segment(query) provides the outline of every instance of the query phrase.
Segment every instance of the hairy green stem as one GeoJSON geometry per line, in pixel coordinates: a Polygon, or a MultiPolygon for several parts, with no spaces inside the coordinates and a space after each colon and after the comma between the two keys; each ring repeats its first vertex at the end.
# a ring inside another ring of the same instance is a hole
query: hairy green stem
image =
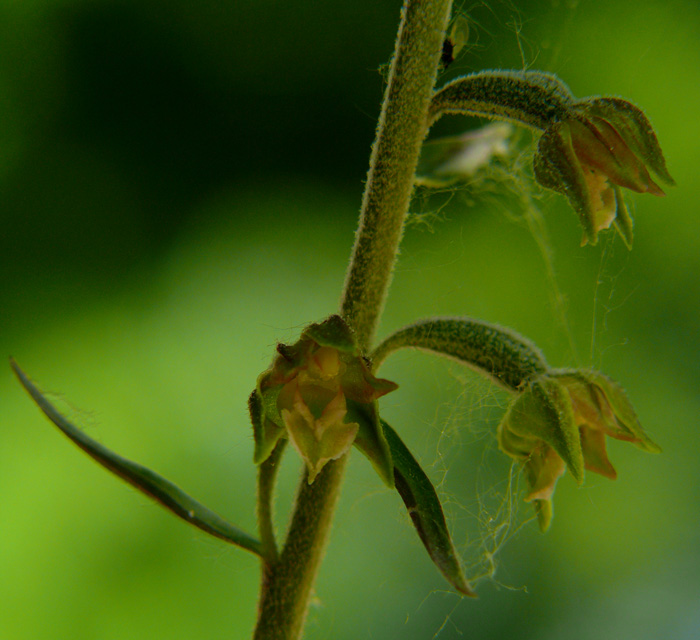
{"type": "Polygon", "coordinates": [[[509,391],[516,392],[530,380],[546,372],[548,367],[540,350],[529,340],[507,328],[466,317],[431,317],[411,324],[397,331],[384,340],[370,356],[375,372],[389,355],[401,348],[413,348],[432,352],[455,360],[474,369],[509,391]]]}
{"type": "MultiPolygon", "coordinates": [[[[372,343],[389,287],[413,187],[414,176],[422,143],[427,131],[427,116],[435,82],[452,0],[405,0],[388,81],[378,125],[354,248],[341,299],[341,313],[353,330],[359,347],[366,353],[372,343]]],[[[258,620],[254,640],[296,640],[301,637],[311,592],[326,546],[348,455],[327,464],[312,484],[308,485],[306,471],[299,488],[287,540],[277,561],[264,561],[258,620]]]]}
{"type": "Polygon", "coordinates": [[[301,637],[313,584],[325,550],[347,459],[347,455],[334,462],[328,463],[312,483],[308,484],[306,470],[301,479],[288,536],[278,562],[263,562],[262,577],[262,597],[258,613],[258,621],[253,640],[296,640],[301,637]]]}
{"type": "Polygon", "coordinates": [[[259,465],[258,472],[257,517],[263,555],[266,560],[274,562],[278,559],[278,555],[273,522],[273,498],[275,482],[283,452],[287,443],[286,439],[280,439],[270,455],[263,463],[259,465]]]}
{"type": "Polygon", "coordinates": [[[457,78],[440,89],[434,96],[430,104],[429,119],[431,125],[441,116],[448,113],[477,116],[509,121],[536,129],[543,130],[570,116],[575,100],[568,87],[554,75],[538,71],[508,71],[496,70],[476,73],[457,78]]]}
{"type": "Polygon", "coordinates": [[[421,145],[427,132],[427,114],[433,92],[444,35],[450,12],[451,0],[406,0],[403,10],[403,16],[370,162],[370,166],[352,258],[347,274],[341,305],[341,314],[355,331],[359,346],[365,352],[370,346],[382,312],[391,279],[411,195],[421,145]]]}

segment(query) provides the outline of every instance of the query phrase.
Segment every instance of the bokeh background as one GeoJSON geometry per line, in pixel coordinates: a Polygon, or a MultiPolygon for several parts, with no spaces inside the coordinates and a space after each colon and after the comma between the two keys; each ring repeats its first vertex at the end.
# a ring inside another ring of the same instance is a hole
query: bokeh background
{"type": "MultiPolygon", "coordinates": [[[[162,473],[245,529],[254,530],[254,471],[246,399],[278,340],[294,340],[303,326],[335,311],[353,236],[383,84],[378,68],[389,60],[399,15],[399,0],[274,1],[2,0],[0,9],[0,354],[13,356],[74,420],[104,444],[162,473]]],[[[642,105],[654,124],[678,185],[664,198],[630,197],[637,225],[633,252],[608,233],[597,247],[580,248],[578,222],[561,197],[537,199],[547,225],[555,281],[531,231],[512,201],[470,189],[444,201],[417,199],[413,208],[426,223],[409,227],[380,333],[431,313],[469,315],[510,326],[537,342],[554,366],[597,366],[624,384],[646,428],[665,451],[656,457],[615,441],[609,447],[620,478],[614,482],[589,474],[582,488],[565,476],[558,485],[552,529],[541,536],[519,491],[519,474],[496,449],[495,428],[507,399],[470,371],[417,353],[400,353],[381,372],[402,387],[382,401],[385,418],[398,429],[439,488],[455,538],[481,598],[465,602],[452,593],[427,558],[397,496],[383,487],[364,457],[354,454],[308,624],[307,639],[678,639],[700,638],[700,364],[700,227],[698,223],[700,140],[700,13],[696,0],[608,0],[604,2],[494,0],[458,6],[471,17],[471,43],[442,79],[486,68],[538,68],[559,73],[577,95],[615,94],[642,105]]],[[[5,366],[0,378],[0,637],[21,640],[245,639],[254,625],[259,570],[255,557],[194,531],[92,463],[41,416],[5,366]]],[[[279,516],[281,529],[300,469],[292,451],[280,477],[279,516]]],[[[443,130],[477,126],[479,122],[454,119],[443,130]]]]}

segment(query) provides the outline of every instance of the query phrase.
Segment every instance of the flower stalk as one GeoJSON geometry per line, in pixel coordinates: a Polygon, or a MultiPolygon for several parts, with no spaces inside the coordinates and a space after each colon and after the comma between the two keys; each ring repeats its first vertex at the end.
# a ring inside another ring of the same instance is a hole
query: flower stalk
{"type": "Polygon", "coordinates": [[[452,0],[436,0],[432,1],[406,0],[402,12],[402,18],[370,161],[370,165],[353,252],[341,300],[341,314],[355,332],[360,350],[367,351],[372,342],[392,276],[411,195],[421,146],[428,130],[428,111],[432,97],[451,8],[452,0]]]}
{"type": "MultiPolygon", "coordinates": [[[[421,146],[428,129],[428,110],[437,76],[445,33],[450,15],[452,0],[405,0],[372,154],[357,234],[340,304],[341,315],[353,331],[359,351],[364,354],[371,346],[390,284],[411,196],[421,146]]],[[[296,640],[301,634],[312,588],[326,545],[348,455],[327,463],[310,485],[305,471],[300,483],[289,532],[278,561],[263,561],[261,595],[255,640],[296,640]]]]}

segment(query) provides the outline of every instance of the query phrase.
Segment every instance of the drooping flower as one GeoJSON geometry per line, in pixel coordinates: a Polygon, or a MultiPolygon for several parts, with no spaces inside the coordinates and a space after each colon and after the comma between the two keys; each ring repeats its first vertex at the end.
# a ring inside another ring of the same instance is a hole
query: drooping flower
{"type": "Polygon", "coordinates": [[[567,468],[579,484],[583,481],[585,469],[615,480],[617,473],[607,457],[605,436],[632,443],[649,452],[659,452],[660,448],[645,434],[629,401],[619,385],[599,372],[572,370],[552,370],[531,381],[512,403],[498,428],[499,447],[508,455],[524,463],[530,491],[525,499],[534,503],[542,531],[547,529],[552,518],[551,498],[558,480],[567,468]]]}
{"type": "Polygon", "coordinates": [[[517,123],[542,132],[534,159],[535,177],[541,185],[565,195],[579,216],[584,229],[583,243],[596,244],[598,232],[614,224],[627,245],[631,247],[633,232],[631,218],[623,200],[621,188],[627,188],[637,192],[665,195],[650,175],[650,170],[661,181],[669,185],[675,184],[667,169],[662,151],[649,121],[638,107],[620,98],[595,96],[577,100],[566,85],[553,74],[537,71],[488,70],[454,79],[435,93],[431,101],[428,120],[431,125],[441,116],[449,113],[470,115],[517,123]]]}
{"type": "Polygon", "coordinates": [[[614,224],[627,246],[631,247],[633,236],[633,225],[620,188],[660,196],[666,195],[650,175],[650,169],[662,181],[670,185],[675,184],[666,167],[663,155],[651,125],[642,111],[629,102],[616,98],[593,97],[578,101],[569,107],[566,118],[556,122],[546,129],[540,139],[534,161],[535,177],[541,185],[565,195],[580,218],[584,231],[582,245],[596,243],[598,232],[614,224]]]}
{"type": "Polygon", "coordinates": [[[376,399],[397,388],[395,383],[374,377],[365,359],[360,355],[348,325],[338,316],[331,316],[326,321],[308,326],[294,345],[278,345],[278,353],[271,367],[260,376],[254,397],[260,414],[253,419],[256,441],[255,460],[258,464],[266,460],[280,437],[287,437],[306,463],[310,484],[329,461],[341,458],[355,443],[370,459],[388,485],[393,483],[391,459],[378,416],[376,399]]]}

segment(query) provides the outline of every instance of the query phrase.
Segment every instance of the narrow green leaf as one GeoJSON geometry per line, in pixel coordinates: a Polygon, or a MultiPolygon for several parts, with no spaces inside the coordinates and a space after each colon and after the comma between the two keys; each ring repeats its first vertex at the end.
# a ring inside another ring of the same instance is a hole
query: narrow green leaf
{"type": "Polygon", "coordinates": [[[383,430],[389,445],[394,463],[394,475],[396,487],[404,502],[419,536],[434,563],[456,590],[467,596],[476,597],[476,593],[471,588],[464,575],[450,536],[439,499],[431,482],[418,463],[392,427],[382,420],[383,430]]]}
{"type": "Polygon", "coordinates": [[[101,465],[158,502],[183,520],[216,537],[252,552],[258,555],[262,555],[261,543],[257,540],[234,526],[209,509],[192,498],[175,485],[158,474],[143,466],[120,456],[92,439],[69,421],[53,406],[20,368],[12,358],[11,365],[20,382],[45,415],[75,444],[101,465]]]}
{"type": "Polygon", "coordinates": [[[348,399],[347,404],[349,419],[360,425],[355,439],[354,444],[369,460],[384,483],[390,488],[394,488],[394,472],[391,451],[382,426],[384,422],[379,419],[378,406],[376,401],[369,403],[359,403],[348,399]]]}

